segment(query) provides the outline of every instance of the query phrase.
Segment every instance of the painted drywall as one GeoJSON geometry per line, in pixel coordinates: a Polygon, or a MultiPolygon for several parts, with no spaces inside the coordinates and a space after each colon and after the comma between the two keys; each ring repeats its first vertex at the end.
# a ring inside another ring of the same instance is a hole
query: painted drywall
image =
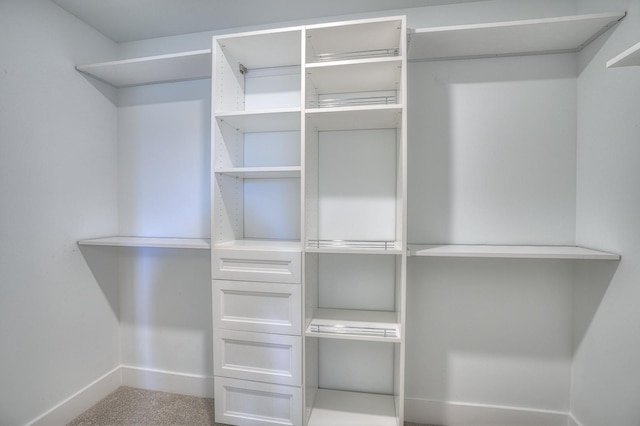
{"type": "MultiPolygon", "coordinates": [[[[120,235],[195,238],[208,238],[210,234],[210,80],[199,80],[119,89],[118,94],[119,197],[118,197],[120,235]]],[[[210,254],[208,250],[120,249],[119,254],[120,316],[121,326],[122,364],[140,369],[194,375],[205,379],[213,376],[210,254]]],[[[151,379],[136,384],[145,388],[160,389],[160,385],[151,379]]]]}
{"type": "Polygon", "coordinates": [[[0,178],[0,342],[0,425],[18,425],[28,423],[113,369],[119,362],[118,291],[116,284],[114,253],[81,252],[76,243],[79,239],[111,234],[117,230],[117,181],[116,108],[100,91],[110,92],[104,87],[98,88],[73,69],[75,64],[115,58],[115,44],[47,0],[0,2],[0,178]]]}
{"type": "Polygon", "coordinates": [[[640,198],[640,166],[640,67],[617,68],[605,69],[605,62],[640,41],[640,0],[607,2],[580,0],[578,4],[582,13],[597,12],[604,8],[629,11],[626,17],[614,30],[609,32],[580,55],[582,69],[578,81],[577,225],[576,229],[577,243],[621,253],[622,258],[617,268],[608,273],[613,276],[608,285],[598,287],[586,286],[583,278],[589,276],[588,266],[581,266],[576,284],[576,297],[593,301],[592,314],[586,319],[578,318],[584,337],[576,343],[573,371],[571,408],[574,416],[583,426],[613,425],[632,426],[640,424],[640,364],[640,311],[637,304],[640,299],[640,198]]]}

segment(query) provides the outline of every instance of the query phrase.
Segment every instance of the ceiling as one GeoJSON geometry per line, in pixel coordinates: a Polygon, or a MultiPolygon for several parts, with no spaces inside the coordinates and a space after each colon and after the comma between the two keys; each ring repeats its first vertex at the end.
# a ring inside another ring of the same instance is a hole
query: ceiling
{"type": "Polygon", "coordinates": [[[114,41],[122,42],[146,39],[173,35],[290,21],[387,10],[468,2],[478,0],[50,0],[114,41]]]}

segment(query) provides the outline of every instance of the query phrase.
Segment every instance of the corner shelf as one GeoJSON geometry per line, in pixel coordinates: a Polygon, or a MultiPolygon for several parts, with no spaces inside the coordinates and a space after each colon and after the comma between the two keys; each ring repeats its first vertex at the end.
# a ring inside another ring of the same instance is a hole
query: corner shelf
{"type": "Polygon", "coordinates": [[[607,68],[621,67],[634,66],[640,66],[640,41],[634,45],[618,55],[613,58],[606,63],[607,68]]]}
{"type": "Polygon", "coordinates": [[[209,250],[211,247],[210,240],[202,238],[175,238],[153,237],[140,237],[115,236],[102,238],[79,240],[78,244],[82,246],[100,246],[123,247],[137,247],[160,248],[203,249],[209,250]]]}
{"type": "Polygon", "coordinates": [[[117,87],[124,87],[165,82],[211,78],[211,49],[200,50],[122,60],[75,66],[77,70],[117,87]]]}
{"type": "Polygon", "coordinates": [[[408,247],[410,256],[435,257],[454,257],[477,258],[514,258],[537,259],[565,259],[588,260],[619,260],[620,256],[612,253],[575,246],[537,246],[515,245],[424,245],[410,244],[408,247]]]}
{"type": "Polygon", "coordinates": [[[459,58],[469,58],[507,56],[530,54],[578,52],[596,38],[623,18],[626,13],[600,13],[594,14],[512,21],[415,29],[410,36],[409,53],[409,60],[441,60],[459,58]]]}

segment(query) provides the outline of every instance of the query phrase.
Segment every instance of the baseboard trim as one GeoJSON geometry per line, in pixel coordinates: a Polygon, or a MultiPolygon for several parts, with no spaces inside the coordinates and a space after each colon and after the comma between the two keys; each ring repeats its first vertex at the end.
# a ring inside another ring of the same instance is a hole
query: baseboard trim
{"type": "Polygon", "coordinates": [[[121,365],[122,381],[122,385],[139,388],[202,397],[213,398],[214,394],[214,380],[213,376],[198,375],[179,373],[168,371],[144,368],[132,366],[121,365]]]}
{"type": "Polygon", "coordinates": [[[65,425],[82,413],[99,401],[117,389],[121,384],[121,367],[118,366],[72,395],[26,425],[29,426],[65,425]]]}
{"type": "Polygon", "coordinates": [[[569,413],[551,410],[544,410],[502,406],[431,400],[416,398],[405,398],[405,421],[421,423],[445,425],[450,426],[481,426],[485,425],[498,426],[564,426],[568,424],[569,413]]]}

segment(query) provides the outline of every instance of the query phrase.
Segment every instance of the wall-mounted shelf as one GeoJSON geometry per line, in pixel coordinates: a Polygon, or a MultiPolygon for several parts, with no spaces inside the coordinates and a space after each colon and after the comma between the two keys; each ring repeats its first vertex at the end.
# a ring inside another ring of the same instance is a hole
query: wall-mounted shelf
{"type": "Polygon", "coordinates": [[[91,246],[133,247],[166,248],[206,249],[211,249],[210,240],[201,238],[171,238],[149,237],[139,237],[116,236],[110,237],[82,240],[78,241],[78,245],[91,246]]]}
{"type": "Polygon", "coordinates": [[[289,166],[287,167],[250,167],[238,168],[216,169],[214,173],[218,173],[236,177],[245,178],[263,179],[270,178],[274,179],[279,178],[299,178],[301,174],[301,166],[289,166]]]}
{"type": "Polygon", "coordinates": [[[607,68],[619,67],[634,66],[640,66],[640,41],[634,45],[610,60],[606,64],[607,68]]]}
{"type": "Polygon", "coordinates": [[[493,258],[517,258],[540,259],[615,260],[619,260],[620,256],[616,254],[575,246],[535,246],[513,245],[417,245],[412,244],[408,245],[410,256],[439,257],[493,258]]]}
{"type": "Polygon", "coordinates": [[[415,29],[409,40],[409,60],[438,60],[447,59],[504,56],[547,53],[563,53],[578,52],[605,31],[624,17],[626,13],[601,13],[595,14],[500,22],[415,29]]]}
{"type": "Polygon", "coordinates": [[[211,49],[201,50],[122,60],[76,66],[76,70],[90,75],[100,80],[108,83],[116,87],[123,87],[173,81],[203,79],[211,77],[211,49]]]}

